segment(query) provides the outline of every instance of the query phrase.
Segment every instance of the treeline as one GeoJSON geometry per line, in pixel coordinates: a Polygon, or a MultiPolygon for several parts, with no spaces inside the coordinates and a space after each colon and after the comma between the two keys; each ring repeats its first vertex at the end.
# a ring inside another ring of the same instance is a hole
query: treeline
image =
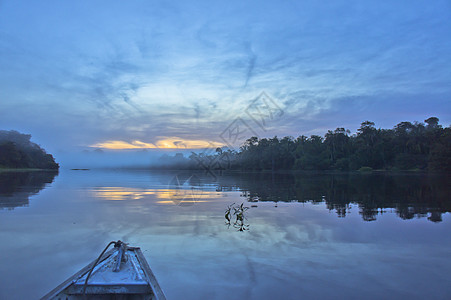
{"type": "Polygon", "coordinates": [[[0,168],[25,168],[48,169],[58,169],[59,165],[55,161],[51,154],[47,154],[45,150],[38,145],[30,141],[32,135],[22,134],[16,131],[8,131],[0,130],[0,168]]]}
{"type": "Polygon", "coordinates": [[[192,162],[214,162],[208,166],[215,169],[272,170],[338,170],[342,171],[359,170],[418,170],[451,171],[451,127],[443,128],[436,117],[430,117],[424,123],[414,122],[401,122],[392,129],[376,129],[374,122],[366,121],[362,123],[356,134],[351,135],[349,130],[338,128],[333,131],[329,130],[324,136],[313,135],[309,137],[301,136],[295,139],[291,137],[277,138],[264,138],[250,137],[240,148],[240,152],[224,151],[218,148],[215,155],[192,155],[190,158],[192,162]]]}

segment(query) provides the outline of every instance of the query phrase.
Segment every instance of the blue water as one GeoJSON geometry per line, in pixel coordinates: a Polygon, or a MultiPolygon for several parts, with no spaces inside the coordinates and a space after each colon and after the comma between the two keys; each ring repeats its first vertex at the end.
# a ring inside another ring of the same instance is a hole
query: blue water
{"type": "Polygon", "coordinates": [[[103,170],[78,171],[63,170],[57,175],[30,173],[0,173],[0,299],[38,299],[95,258],[109,241],[120,239],[142,249],[168,299],[442,299],[449,299],[451,295],[451,233],[449,177],[432,177],[424,175],[333,175],[311,174],[294,175],[280,174],[217,174],[213,176],[204,173],[103,170]],[[240,225],[233,214],[229,225],[225,216],[226,210],[243,204],[245,221],[240,225]]]}

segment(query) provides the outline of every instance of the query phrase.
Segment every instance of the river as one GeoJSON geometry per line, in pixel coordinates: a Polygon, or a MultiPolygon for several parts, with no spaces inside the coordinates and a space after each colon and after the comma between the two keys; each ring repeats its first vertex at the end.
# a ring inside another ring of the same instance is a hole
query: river
{"type": "Polygon", "coordinates": [[[0,172],[0,299],[38,299],[94,259],[109,241],[119,239],[142,249],[168,299],[449,299],[451,292],[451,233],[451,176],[419,174],[287,173],[213,173],[181,171],[117,170],[61,170],[58,174],[46,172],[0,172]],[[236,217],[241,211],[244,219],[236,217]]]}

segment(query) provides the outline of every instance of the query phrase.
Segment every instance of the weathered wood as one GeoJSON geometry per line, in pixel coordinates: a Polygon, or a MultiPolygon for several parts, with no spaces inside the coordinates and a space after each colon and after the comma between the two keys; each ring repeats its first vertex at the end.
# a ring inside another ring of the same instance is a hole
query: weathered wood
{"type": "MultiPolygon", "coordinates": [[[[97,284],[88,284],[86,291],[86,295],[101,294],[125,294],[123,295],[132,294],[151,294],[152,290],[149,284],[145,283],[146,284],[126,285],[118,285],[120,284],[111,285],[103,284],[105,285],[97,284]]],[[[78,285],[72,284],[66,288],[66,293],[72,295],[83,295],[83,285],[78,285]]]]}
{"type": "Polygon", "coordinates": [[[148,277],[149,281],[157,300],[166,300],[166,298],[155,276],[147,262],[140,248],[135,248],[136,250],[136,254],[147,277],[148,277]]]}
{"type": "Polygon", "coordinates": [[[117,258],[116,264],[113,270],[113,272],[119,272],[121,263],[122,263],[124,252],[124,248],[125,246],[122,242],[120,246],[119,246],[117,258]]]}
{"type": "Polygon", "coordinates": [[[96,266],[94,266],[95,260],[58,286],[40,300],[69,299],[126,299],[167,300],[157,280],[139,247],[128,247],[122,250],[116,248],[110,250],[103,255],[96,266]],[[122,256],[127,255],[128,261],[124,263],[124,268],[118,272],[113,272],[120,275],[112,275],[112,271],[115,267],[112,260],[114,259],[113,254],[117,252],[122,252],[115,256],[120,261],[122,256]],[[96,281],[94,275],[86,286],[86,296],[83,294],[85,277],[92,268],[94,268],[93,274],[99,274],[96,281]],[[123,277],[128,275],[132,276],[125,280],[123,277]]]}
{"type": "MultiPolygon", "coordinates": [[[[40,299],[42,300],[49,300],[53,298],[78,279],[88,272],[92,267],[95,262],[95,260],[89,264],[76,273],[65,281],[59,285],[45,296],[40,299]]],[[[106,259],[112,255],[115,249],[111,249],[105,253],[99,261],[99,263],[103,262],[106,259]]]]}

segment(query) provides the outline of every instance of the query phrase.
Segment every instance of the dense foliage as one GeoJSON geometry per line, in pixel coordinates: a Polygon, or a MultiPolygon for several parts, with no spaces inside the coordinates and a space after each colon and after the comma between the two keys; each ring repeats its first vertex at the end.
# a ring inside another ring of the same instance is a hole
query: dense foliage
{"type": "Polygon", "coordinates": [[[49,169],[58,169],[59,165],[55,161],[51,154],[47,154],[45,150],[38,145],[30,141],[32,135],[22,134],[16,131],[6,131],[0,130],[0,168],[26,168],[49,169]]]}
{"type": "Polygon", "coordinates": [[[426,124],[417,122],[401,122],[392,129],[376,129],[374,122],[366,121],[362,123],[356,134],[351,135],[349,130],[338,128],[333,131],[329,130],[324,136],[313,135],[309,137],[301,136],[295,139],[291,137],[277,138],[279,137],[260,139],[256,137],[249,138],[240,149],[240,152],[218,150],[215,156],[203,157],[195,154],[192,158],[217,162],[213,168],[225,168],[225,163],[220,164],[219,156],[223,162],[225,153],[230,168],[252,170],[339,170],[343,171],[356,170],[388,169],[393,170],[420,170],[451,171],[451,127],[443,128],[438,124],[439,119],[434,116],[425,120],[426,124]]]}

